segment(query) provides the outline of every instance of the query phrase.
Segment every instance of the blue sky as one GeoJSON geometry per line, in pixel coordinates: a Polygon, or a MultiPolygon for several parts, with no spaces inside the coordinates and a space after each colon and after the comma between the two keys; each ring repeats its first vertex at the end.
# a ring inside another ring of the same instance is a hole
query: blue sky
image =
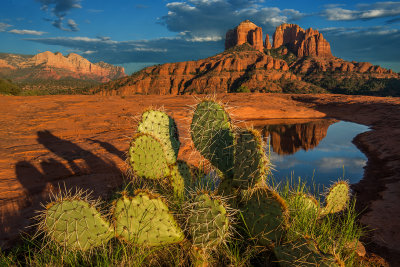
{"type": "Polygon", "coordinates": [[[304,0],[300,1],[254,0],[190,0],[176,1],[154,0],[3,0],[0,12],[0,52],[28,54],[34,54],[48,50],[54,52],[58,51],[67,54],[73,52],[80,54],[92,61],[102,61],[125,66],[128,73],[147,65],[198,59],[214,55],[223,51],[225,32],[245,19],[249,19],[263,28],[263,33],[272,35],[276,26],[286,22],[299,24],[303,28],[314,28],[320,30],[331,44],[333,55],[347,60],[368,61],[400,72],[400,2],[304,0]]]}

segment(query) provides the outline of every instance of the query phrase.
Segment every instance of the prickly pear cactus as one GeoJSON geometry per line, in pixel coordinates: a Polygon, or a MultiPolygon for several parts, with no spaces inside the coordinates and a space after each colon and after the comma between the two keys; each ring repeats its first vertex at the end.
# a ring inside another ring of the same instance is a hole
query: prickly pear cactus
{"type": "Polygon", "coordinates": [[[177,243],[184,239],[184,235],[167,206],[159,196],[143,190],[139,190],[135,192],[135,197],[131,197],[124,195],[114,203],[113,218],[115,225],[116,236],[132,243],[141,244],[148,246],[156,246],[177,243]]]}
{"type": "Polygon", "coordinates": [[[142,119],[138,125],[138,132],[151,134],[159,140],[165,149],[165,153],[168,164],[175,164],[179,150],[180,145],[178,132],[176,124],[173,118],[172,118],[162,111],[154,110],[147,110],[142,115],[142,119]]]}
{"type": "Polygon", "coordinates": [[[267,172],[268,160],[266,156],[263,148],[262,141],[260,134],[256,130],[250,129],[240,129],[236,135],[235,155],[234,162],[234,175],[233,184],[235,187],[239,187],[248,188],[253,186],[258,183],[265,181],[265,177],[267,172]]]}
{"type": "Polygon", "coordinates": [[[197,195],[192,203],[187,208],[187,212],[188,216],[187,221],[187,228],[192,240],[193,245],[198,248],[216,248],[220,243],[225,242],[229,234],[230,220],[229,214],[225,205],[221,199],[206,193],[202,193],[197,195]]]}
{"type": "Polygon", "coordinates": [[[105,244],[114,236],[114,232],[108,221],[103,218],[98,210],[91,203],[77,198],[68,199],[68,198],[55,201],[48,204],[44,213],[41,227],[48,237],[65,248],[71,250],[77,250],[86,251],[105,244]]]}
{"type": "Polygon", "coordinates": [[[330,213],[335,213],[341,211],[345,209],[349,199],[349,185],[347,182],[341,181],[336,183],[330,188],[325,200],[326,204],[321,213],[324,215],[330,213]]]}
{"type": "Polygon", "coordinates": [[[336,262],[335,258],[332,255],[324,254],[318,250],[316,245],[311,239],[302,238],[301,239],[291,242],[286,243],[279,246],[275,246],[273,250],[275,255],[278,260],[279,265],[283,267],[302,266],[307,266],[334,267],[339,266],[336,262]]]}
{"type": "Polygon", "coordinates": [[[134,136],[131,142],[128,154],[129,154],[129,162],[133,170],[137,176],[144,177],[150,179],[159,179],[163,178],[168,175],[170,171],[167,162],[165,155],[164,147],[158,139],[151,135],[142,133],[134,136]]]}
{"type": "Polygon", "coordinates": [[[185,161],[178,160],[175,164],[171,166],[170,179],[170,183],[173,189],[175,197],[181,198],[184,196],[185,190],[189,190],[191,188],[192,184],[192,178],[191,171],[188,165],[185,161]]]}
{"type": "Polygon", "coordinates": [[[319,204],[317,200],[312,196],[304,193],[299,192],[290,196],[289,201],[290,211],[291,215],[292,213],[296,214],[297,212],[304,213],[304,212],[311,213],[316,215],[319,211],[319,204]]]}
{"type": "Polygon", "coordinates": [[[266,246],[270,245],[281,240],[288,225],[288,209],[284,200],[275,192],[267,188],[266,186],[262,186],[247,190],[248,191],[242,191],[243,199],[241,208],[243,217],[246,225],[252,237],[257,240],[258,244],[266,246]]]}
{"type": "Polygon", "coordinates": [[[199,103],[196,107],[193,116],[191,126],[191,134],[193,142],[197,150],[214,166],[222,172],[224,176],[231,177],[233,173],[234,141],[234,136],[229,115],[225,111],[223,107],[214,101],[205,100],[199,103]]]}

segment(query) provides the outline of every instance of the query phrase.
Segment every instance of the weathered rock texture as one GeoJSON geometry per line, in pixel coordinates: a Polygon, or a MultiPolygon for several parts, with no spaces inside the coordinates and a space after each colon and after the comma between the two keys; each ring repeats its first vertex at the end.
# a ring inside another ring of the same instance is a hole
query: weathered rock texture
{"type": "Polygon", "coordinates": [[[236,28],[230,30],[226,33],[225,46],[225,50],[235,46],[243,44],[247,42],[254,48],[259,51],[263,51],[264,47],[262,29],[250,21],[246,20],[239,24],[236,28]]]}
{"type": "Polygon", "coordinates": [[[319,30],[314,30],[311,28],[305,30],[295,24],[282,24],[276,28],[276,30],[273,36],[273,48],[278,48],[285,45],[295,54],[299,57],[313,56],[320,57],[332,57],[331,49],[330,48],[330,44],[324,39],[322,34],[317,31],[319,30]]]}
{"type": "Polygon", "coordinates": [[[17,81],[40,79],[53,79],[58,80],[64,78],[71,78],[87,80],[94,80],[100,82],[105,82],[126,76],[123,67],[115,66],[102,62],[96,63],[92,63],[78,54],[72,53],[64,57],[60,52],[54,53],[47,51],[33,56],[25,56],[9,54],[3,55],[1,60],[0,58],[0,74],[5,73],[17,81]]]}
{"type": "Polygon", "coordinates": [[[330,58],[323,58],[313,57],[310,58],[299,60],[294,63],[290,66],[291,69],[294,73],[311,75],[316,73],[335,72],[341,73],[341,76],[350,76],[355,77],[359,76],[363,74],[367,74],[372,77],[377,78],[397,78],[400,76],[390,69],[386,69],[368,62],[359,62],[351,61],[353,62],[346,61],[342,59],[334,57],[330,58]]]}
{"type": "Polygon", "coordinates": [[[246,51],[223,53],[203,60],[174,63],[170,63],[157,66],[148,67],[133,75],[94,88],[93,91],[105,95],[126,95],[138,93],[141,94],[176,94],[211,93],[221,93],[234,92],[241,86],[245,86],[250,89],[262,91],[267,88],[275,88],[276,91],[282,91],[279,87],[272,85],[273,81],[279,81],[280,79],[291,80],[300,82],[300,78],[290,72],[287,63],[283,60],[274,58],[263,53],[250,49],[246,51]]]}

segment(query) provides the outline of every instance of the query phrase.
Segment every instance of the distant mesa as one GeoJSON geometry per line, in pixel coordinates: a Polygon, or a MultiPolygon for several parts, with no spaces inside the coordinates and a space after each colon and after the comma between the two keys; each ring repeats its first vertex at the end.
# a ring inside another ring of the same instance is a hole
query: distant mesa
{"type": "Polygon", "coordinates": [[[12,54],[0,54],[0,74],[6,75],[16,81],[39,80],[58,80],[66,78],[71,78],[83,80],[91,80],[99,82],[106,82],[126,76],[123,67],[115,66],[102,62],[96,63],[92,63],[83,57],[74,53],[64,56],[59,52],[53,53],[48,51],[31,56],[12,54]]]}

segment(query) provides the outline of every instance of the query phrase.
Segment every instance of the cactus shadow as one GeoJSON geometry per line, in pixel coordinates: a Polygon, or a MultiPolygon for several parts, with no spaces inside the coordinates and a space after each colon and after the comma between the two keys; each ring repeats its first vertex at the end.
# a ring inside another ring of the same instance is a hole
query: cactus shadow
{"type": "MultiPolygon", "coordinates": [[[[42,209],[41,205],[49,201],[51,193],[56,193],[60,191],[80,189],[91,191],[94,198],[107,195],[111,188],[118,187],[122,182],[122,172],[114,162],[106,158],[102,158],[74,143],[56,136],[47,130],[37,132],[37,141],[41,144],[48,150],[52,152],[48,158],[31,161],[22,160],[15,164],[15,173],[17,181],[20,183],[21,188],[16,197],[2,200],[2,207],[0,210],[0,247],[8,247],[17,240],[21,231],[27,231],[26,227],[34,222],[35,211],[42,209]]],[[[120,151],[110,144],[95,140],[90,140],[105,148],[107,152],[114,154],[123,159],[124,153],[120,151]]]]}

